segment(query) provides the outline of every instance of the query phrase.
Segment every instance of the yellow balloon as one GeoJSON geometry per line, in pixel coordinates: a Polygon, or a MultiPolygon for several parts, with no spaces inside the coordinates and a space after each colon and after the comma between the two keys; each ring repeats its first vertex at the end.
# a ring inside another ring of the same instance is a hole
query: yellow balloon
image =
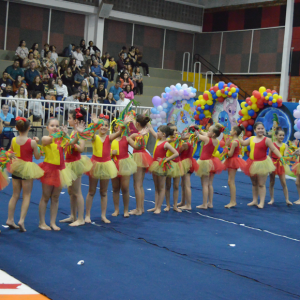
{"type": "Polygon", "coordinates": [[[282,96],[278,96],[278,99],[282,99],[282,96]]]}
{"type": "Polygon", "coordinates": [[[267,96],[266,95],[265,100],[269,100],[269,96],[267,96]]]}
{"type": "Polygon", "coordinates": [[[204,111],[205,106],[201,106],[201,110],[202,108],[204,111]]]}
{"type": "Polygon", "coordinates": [[[232,94],[232,92],[228,92],[228,95],[231,96],[232,94]]]}
{"type": "Polygon", "coordinates": [[[240,120],[245,121],[245,118],[244,117],[240,120]]]}
{"type": "Polygon", "coordinates": [[[220,152],[218,151],[217,150],[213,156],[217,158],[220,158],[220,152]]]}
{"type": "Polygon", "coordinates": [[[266,90],[267,89],[263,86],[259,88],[259,91],[262,95],[266,90]]]}
{"type": "Polygon", "coordinates": [[[251,115],[250,117],[249,115],[244,118],[247,120],[251,119],[251,115]]]}
{"type": "Polygon", "coordinates": [[[232,87],[230,91],[233,93],[237,92],[236,91],[236,88],[233,87],[233,89],[232,87]]]}
{"type": "Polygon", "coordinates": [[[219,89],[216,93],[217,96],[220,97],[221,97],[222,94],[220,90],[219,89]]]}
{"type": "Polygon", "coordinates": [[[257,101],[257,100],[252,94],[251,99],[251,101],[254,105],[257,101]]]}
{"type": "Polygon", "coordinates": [[[205,109],[204,114],[205,116],[209,116],[210,115],[210,111],[206,110],[205,109]]]}
{"type": "Polygon", "coordinates": [[[201,101],[200,99],[200,105],[203,106],[207,103],[206,102],[203,98],[201,101]]]}
{"type": "Polygon", "coordinates": [[[267,96],[270,97],[272,96],[272,93],[268,93],[267,96]]]}
{"type": "Polygon", "coordinates": [[[274,94],[273,97],[273,99],[278,99],[279,97],[279,95],[278,94],[274,94]]]}
{"type": "Polygon", "coordinates": [[[273,99],[272,102],[275,103],[278,101],[275,99],[273,99]]]}
{"type": "Polygon", "coordinates": [[[252,108],[253,107],[249,105],[245,108],[247,108],[247,110],[251,110],[252,108]]]}
{"type": "Polygon", "coordinates": [[[259,110],[258,106],[256,109],[253,110],[256,112],[260,111],[259,110]]]}
{"type": "Polygon", "coordinates": [[[213,103],[213,101],[212,100],[208,100],[207,103],[208,105],[212,105],[213,103]]]}
{"type": "Polygon", "coordinates": [[[225,91],[228,91],[230,89],[227,87],[226,86],[225,91]]]}
{"type": "Polygon", "coordinates": [[[242,109],[243,107],[244,109],[246,102],[242,102],[241,105],[242,109]]]}
{"type": "Polygon", "coordinates": [[[254,111],[257,107],[257,104],[253,103],[255,104],[251,104],[253,105],[251,106],[254,111]]]}
{"type": "Polygon", "coordinates": [[[247,108],[243,108],[242,110],[242,114],[245,116],[248,115],[248,109],[247,108]]]}

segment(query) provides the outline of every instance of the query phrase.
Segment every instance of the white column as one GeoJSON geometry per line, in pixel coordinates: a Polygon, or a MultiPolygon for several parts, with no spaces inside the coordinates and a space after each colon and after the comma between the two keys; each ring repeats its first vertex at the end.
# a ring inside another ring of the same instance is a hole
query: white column
{"type": "Polygon", "coordinates": [[[8,23],[9,7],[10,2],[8,1],[7,0],[6,11],[6,17],[5,26],[4,41],[4,50],[6,50],[7,42],[7,37],[8,23]]]}
{"type": "Polygon", "coordinates": [[[85,37],[86,43],[87,45],[89,41],[93,41],[96,46],[102,51],[103,49],[104,29],[104,20],[103,18],[99,18],[96,14],[92,15],[88,15],[86,16],[85,25],[85,37]]]}
{"type": "Polygon", "coordinates": [[[97,17],[97,30],[95,38],[95,43],[99,49],[103,52],[103,48],[104,34],[104,23],[105,19],[97,17]]]}
{"type": "Polygon", "coordinates": [[[286,12],[285,29],[282,60],[281,74],[280,85],[280,94],[283,98],[283,101],[286,102],[288,98],[289,86],[289,74],[290,58],[290,54],[292,38],[293,29],[294,9],[294,0],[287,0],[286,12]]]}

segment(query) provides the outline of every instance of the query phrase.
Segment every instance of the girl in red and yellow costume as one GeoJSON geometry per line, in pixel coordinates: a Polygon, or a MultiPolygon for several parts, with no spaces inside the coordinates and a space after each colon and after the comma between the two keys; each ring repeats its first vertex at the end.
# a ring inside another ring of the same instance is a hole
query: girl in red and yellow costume
{"type": "MultiPolygon", "coordinates": [[[[10,161],[10,156],[9,152],[0,149],[0,191],[7,187],[9,183],[9,180],[8,175],[6,171],[6,166],[10,161]]],[[[2,133],[3,129],[3,123],[1,119],[0,120],[0,134],[2,133]]]]}
{"type": "Polygon", "coordinates": [[[84,199],[82,195],[81,186],[81,179],[82,175],[89,171],[93,165],[90,159],[86,156],[81,154],[85,148],[85,142],[83,139],[79,139],[77,132],[77,130],[84,130],[84,122],[86,119],[86,110],[83,108],[79,108],[70,111],[68,119],[69,126],[73,127],[74,129],[70,136],[71,140],[70,144],[66,148],[65,157],[65,161],[66,167],[71,169],[76,175],[76,180],[73,181],[72,185],[68,187],[68,192],[70,196],[71,214],[69,218],[59,221],[62,222],[71,223],[70,226],[79,226],[85,224],[84,217],[84,199]],[[78,219],[77,216],[77,210],[78,212],[78,219]]]}
{"type": "Polygon", "coordinates": [[[181,209],[188,210],[192,210],[191,203],[192,194],[191,189],[191,184],[190,177],[191,179],[191,174],[198,171],[199,166],[196,161],[193,157],[197,149],[197,138],[194,132],[199,129],[198,126],[191,126],[188,128],[186,128],[183,134],[183,138],[184,142],[180,150],[180,157],[184,173],[184,174],[181,178],[182,195],[181,202],[177,205],[181,209]]]}
{"type": "Polygon", "coordinates": [[[136,198],[136,209],[130,211],[130,214],[135,215],[142,215],[144,212],[144,194],[143,181],[146,173],[151,165],[153,160],[150,154],[146,151],[146,147],[148,139],[148,134],[144,134],[147,132],[146,125],[150,122],[150,118],[144,115],[145,114],[141,114],[136,116],[135,127],[138,131],[138,133],[132,134],[129,138],[135,141],[135,147],[133,151],[133,158],[137,165],[137,172],[133,174],[135,194],[136,198]]]}
{"type": "Polygon", "coordinates": [[[265,184],[269,173],[275,172],[275,167],[271,159],[267,154],[268,147],[280,160],[282,156],[279,150],[275,147],[270,138],[264,137],[265,129],[263,123],[259,122],[254,124],[254,131],[256,135],[251,137],[248,139],[241,142],[241,146],[250,146],[250,156],[247,161],[247,165],[243,170],[246,175],[250,176],[252,183],[253,201],[247,205],[250,206],[256,206],[263,209],[265,200],[266,193],[266,189],[265,184]],[[260,197],[260,202],[258,205],[258,197],[260,197]]]}
{"type": "Polygon", "coordinates": [[[11,150],[15,153],[15,159],[8,165],[8,169],[12,174],[13,194],[9,202],[8,211],[8,218],[6,224],[11,228],[19,228],[22,232],[26,231],[24,224],[25,219],[29,207],[33,183],[33,179],[41,178],[44,174],[44,171],[36,164],[32,162],[33,154],[37,160],[41,157],[37,144],[39,139],[37,138],[32,139],[28,138],[28,133],[30,129],[30,121],[22,117],[16,117],[16,128],[19,133],[18,137],[13,138],[11,146],[11,150]],[[14,214],[17,202],[20,197],[22,189],[23,191],[23,198],[20,219],[17,226],[14,221],[14,214]]]}
{"type": "Polygon", "coordinates": [[[235,179],[236,173],[238,169],[244,169],[247,165],[245,161],[241,158],[239,156],[241,152],[241,146],[240,142],[239,137],[244,130],[244,128],[241,124],[233,127],[230,132],[230,138],[226,142],[226,146],[229,148],[225,148],[223,152],[226,153],[227,158],[224,162],[224,166],[227,171],[228,169],[228,184],[230,191],[230,203],[224,206],[226,208],[230,208],[236,206],[236,190],[235,179]]]}
{"type": "Polygon", "coordinates": [[[217,139],[224,130],[224,127],[220,124],[217,123],[209,128],[207,134],[200,132],[196,131],[196,134],[199,140],[203,142],[202,150],[200,158],[197,162],[199,166],[199,170],[195,174],[201,178],[203,198],[203,204],[196,207],[202,209],[213,208],[213,196],[214,192],[213,187],[213,183],[214,175],[220,173],[224,170],[224,166],[218,158],[214,156],[218,149],[219,145],[219,141],[217,139]]]}
{"type": "Polygon", "coordinates": [[[40,178],[42,185],[42,197],[39,206],[39,215],[40,219],[39,224],[39,228],[46,230],[61,230],[56,224],[56,218],[58,210],[59,198],[62,188],[71,186],[73,182],[77,178],[75,174],[71,169],[66,167],[64,159],[64,139],[68,134],[68,128],[65,126],[60,128],[59,121],[55,118],[49,119],[46,129],[49,131],[49,136],[44,136],[42,139],[42,144],[45,155],[44,162],[38,165],[44,170],[44,176],[40,178]],[[45,215],[48,202],[51,197],[50,214],[50,228],[45,221],[45,215]]]}
{"type": "Polygon", "coordinates": [[[153,153],[153,162],[149,169],[152,174],[155,187],[155,208],[147,210],[156,214],[161,213],[161,208],[165,195],[165,185],[167,176],[172,174],[172,163],[174,159],[179,156],[179,153],[168,143],[167,139],[169,135],[173,134],[173,130],[169,126],[163,125],[159,127],[157,133],[153,130],[152,126],[147,125],[152,135],[156,138],[156,142],[155,147],[153,153]],[[173,154],[167,156],[168,152],[170,152],[173,154]]]}
{"type": "MultiPolygon", "coordinates": [[[[118,171],[114,163],[111,159],[111,142],[116,138],[120,136],[122,132],[121,130],[117,132],[112,134],[108,134],[109,130],[109,116],[104,116],[102,113],[100,116],[100,121],[102,120],[103,124],[99,130],[99,135],[94,134],[92,138],[93,155],[91,160],[93,164],[91,169],[88,174],[89,176],[89,191],[86,198],[86,212],[85,223],[91,223],[91,209],[98,182],[100,179],[100,187],[101,209],[101,217],[102,221],[106,223],[111,223],[106,217],[107,201],[107,190],[110,179],[117,177],[118,171]]],[[[92,119],[93,123],[95,124],[99,123],[99,119],[94,115],[92,119]]]]}
{"type": "MultiPolygon", "coordinates": [[[[129,190],[130,176],[137,172],[137,166],[133,158],[129,155],[128,150],[128,145],[135,147],[133,140],[123,135],[122,137],[118,137],[112,141],[111,148],[112,152],[111,154],[114,162],[118,171],[118,176],[112,179],[113,194],[113,198],[115,210],[112,216],[118,216],[119,212],[119,205],[120,189],[122,192],[123,201],[124,207],[124,217],[129,217],[129,190]]],[[[122,129],[118,124],[118,120],[113,127],[114,132],[118,131],[122,129]]]]}
{"type": "MultiPolygon", "coordinates": [[[[269,155],[271,158],[274,164],[275,168],[276,168],[274,172],[270,173],[270,184],[269,188],[271,200],[268,204],[272,205],[274,202],[274,194],[275,176],[278,175],[279,177],[287,205],[292,205],[292,204],[289,200],[288,188],[287,187],[285,175],[287,175],[291,173],[290,169],[288,165],[283,165],[279,158],[270,149],[269,155]]],[[[287,156],[287,154],[288,146],[284,143],[283,142],[285,136],[285,132],[279,126],[275,131],[275,136],[276,142],[275,140],[274,145],[278,151],[279,151],[282,156],[287,156]]]]}

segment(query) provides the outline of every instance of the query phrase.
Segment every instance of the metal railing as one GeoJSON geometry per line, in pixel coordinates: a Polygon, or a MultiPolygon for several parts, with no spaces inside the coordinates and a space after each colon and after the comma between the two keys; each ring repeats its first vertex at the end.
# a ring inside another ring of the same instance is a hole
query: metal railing
{"type": "Polygon", "coordinates": [[[187,82],[188,80],[189,74],[190,58],[190,53],[188,52],[184,52],[183,57],[182,72],[182,82],[183,80],[184,73],[185,69],[184,71],[185,65],[185,60],[187,54],[187,61],[188,59],[187,66],[187,82]]]}
{"type": "Polygon", "coordinates": [[[196,74],[196,69],[197,65],[199,65],[198,76],[198,89],[196,90],[200,91],[201,75],[201,63],[199,62],[195,62],[194,65],[194,77],[193,86],[195,89],[195,85],[196,81],[195,82],[196,74]]]}
{"type": "Polygon", "coordinates": [[[213,83],[213,75],[214,75],[212,71],[207,71],[205,77],[205,90],[204,88],[205,92],[207,90],[207,86],[208,76],[211,76],[210,86],[211,85],[212,87],[213,83]]]}
{"type": "MultiPolygon", "coordinates": [[[[19,99],[8,97],[0,97],[3,107],[3,102],[8,105],[9,109],[9,113],[13,114],[15,117],[19,116],[27,118],[32,118],[30,117],[34,115],[35,122],[40,124],[35,127],[39,127],[46,128],[46,123],[51,117],[55,117],[59,120],[61,125],[67,125],[68,113],[72,110],[76,108],[81,107],[85,108],[87,113],[85,122],[88,124],[91,122],[91,115],[95,113],[97,116],[102,113],[109,115],[109,120],[111,121],[121,113],[125,107],[125,106],[113,104],[88,103],[84,102],[57,101],[55,100],[33,99],[19,99]]],[[[150,107],[138,106],[133,108],[137,114],[141,114],[146,110],[152,108],[150,107]]]]}

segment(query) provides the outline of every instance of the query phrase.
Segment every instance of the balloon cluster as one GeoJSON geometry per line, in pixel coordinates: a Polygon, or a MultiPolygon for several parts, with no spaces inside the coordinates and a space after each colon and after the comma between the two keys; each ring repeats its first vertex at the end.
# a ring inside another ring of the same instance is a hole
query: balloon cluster
{"type": "Polygon", "coordinates": [[[151,113],[150,118],[152,119],[151,123],[156,131],[158,126],[166,124],[167,115],[170,110],[173,106],[173,103],[177,101],[184,101],[184,100],[188,101],[196,96],[196,88],[190,87],[186,84],[180,85],[182,84],[178,83],[174,87],[174,85],[165,88],[165,92],[161,94],[161,97],[157,96],[152,98],[152,102],[154,107],[151,109],[151,113]]]}
{"type": "Polygon", "coordinates": [[[214,85],[216,86],[211,87],[209,91],[205,91],[203,94],[199,96],[197,101],[194,102],[195,110],[194,115],[195,123],[200,125],[200,120],[203,120],[205,118],[211,118],[213,108],[216,101],[222,103],[228,97],[237,98],[239,92],[239,88],[235,85],[231,83],[226,84],[222,81],[214,85]]]}
{"type": "Polygon", "coordinates": [[[238,118],[238,122],[244,126],[246,130],[245,137],[250,137],[252,134],[253,126],[258,112],[266,106],[271,106],[277,108],[282,106],[282,98],[275,90],[271,91],[271,90],[264,87],[260,87],[258,92],[257,90],[252,92],[252,96],[247,98],[244,102],[241,103],[241,109],[239,112],[240,117],[238,118]]]}
{"type": "Polygon", "coordinates": [[[294,121],[295,123],[294,127],[295,131],[294,136],[296,139],[300,140],[300,102],[299,100],[299,104],[295,110],[293,111],[293,115],[296,120],[294,121]]]}

